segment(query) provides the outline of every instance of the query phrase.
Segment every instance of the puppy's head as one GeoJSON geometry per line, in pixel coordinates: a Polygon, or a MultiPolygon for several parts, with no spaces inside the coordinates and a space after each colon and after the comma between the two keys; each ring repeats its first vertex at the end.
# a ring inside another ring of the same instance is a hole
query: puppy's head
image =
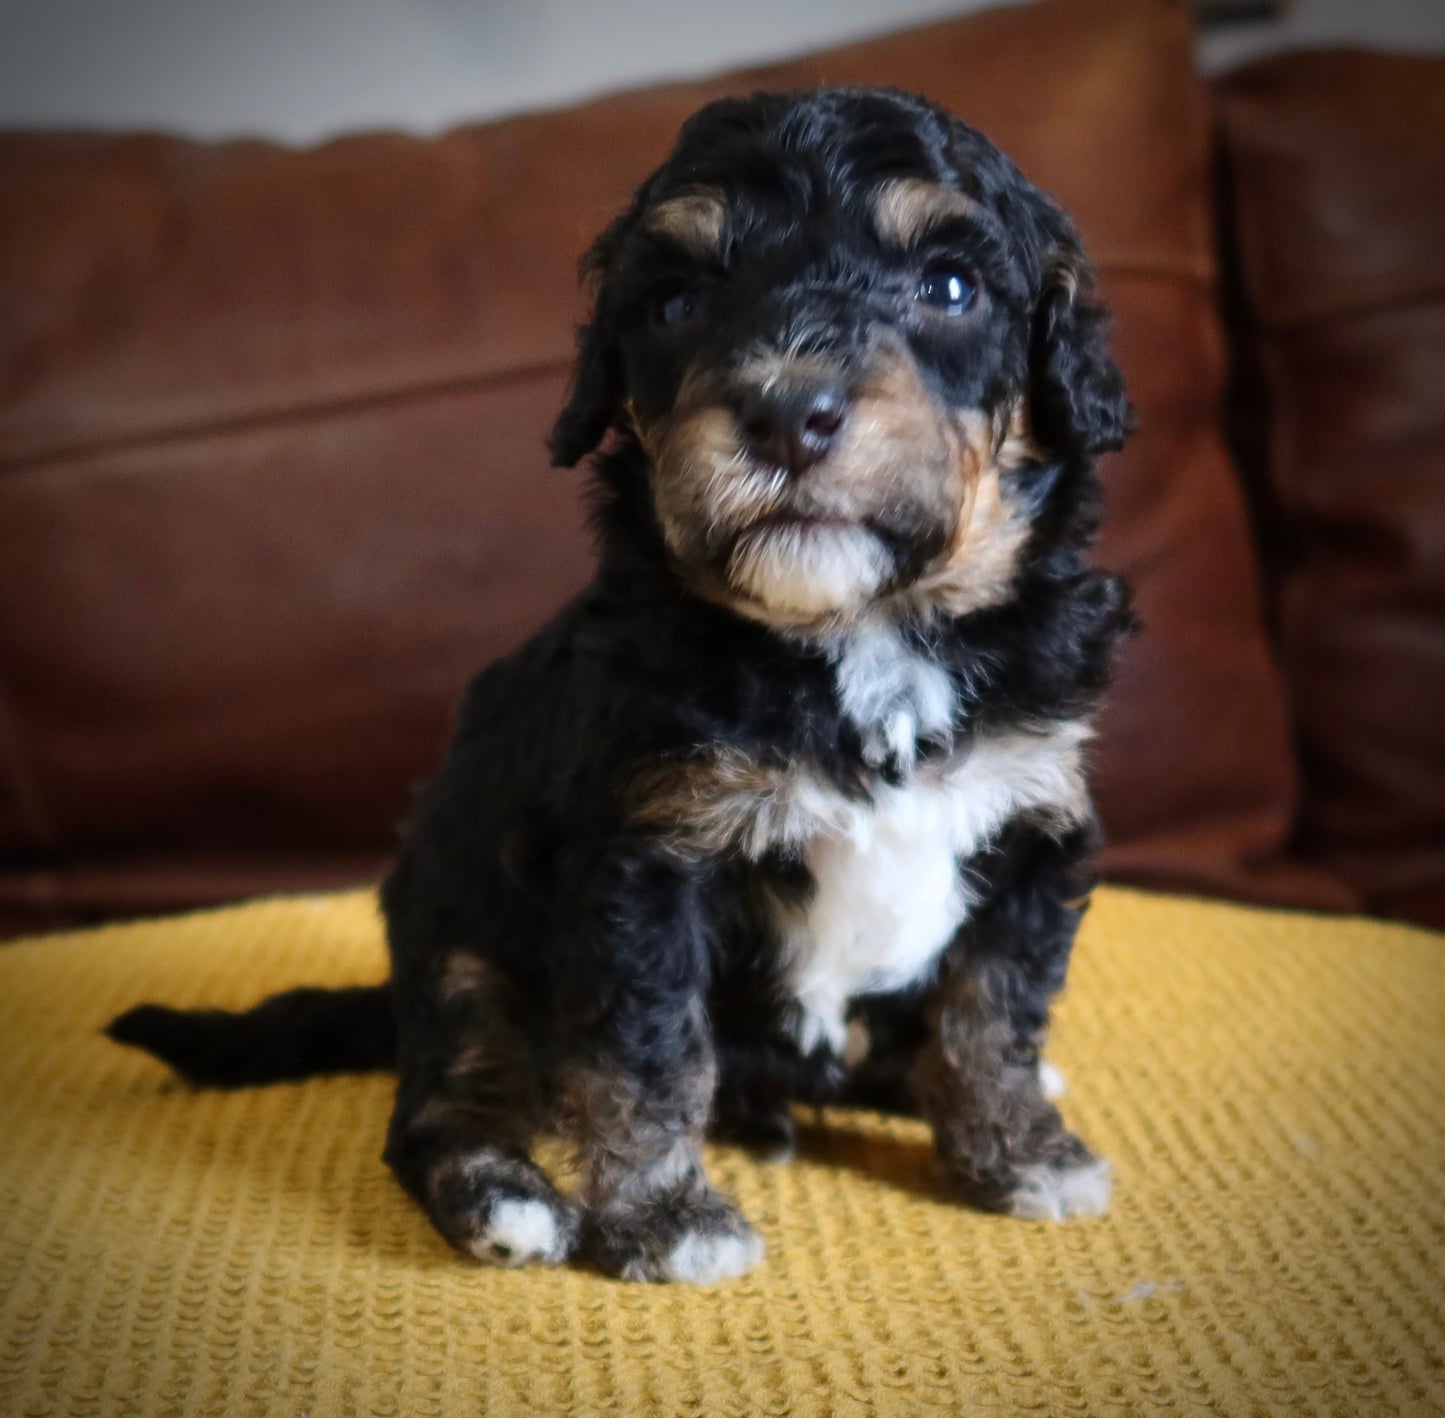
{"type": "Polygon", "coordinates": [[[572,466],[615,428],[646,450],[651,507],[671,564],[694,591],[769,625],[814,628],[840,626],[892,605],[956,615],[1007,599],[1047,486],[1038,469],[1087,460],[1123,441],[1130,415],[1079,240],[1067,217],[982,136],[923,100],[892,91],[838,89],[717,101],[685,124],[673,154],[596,244],[585,262],[597,285],[593,318],[582,331],[574,391],[551,437],[554,462],[572,466]]]}

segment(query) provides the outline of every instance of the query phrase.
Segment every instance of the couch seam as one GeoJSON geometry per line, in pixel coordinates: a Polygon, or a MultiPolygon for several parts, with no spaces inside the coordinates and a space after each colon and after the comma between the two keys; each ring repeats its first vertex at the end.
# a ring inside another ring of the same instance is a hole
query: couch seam
{"type": "Polygon", "coordinates": [[[99,455],[239,433],[286,424],[298,424],[423,399],[473,391],[571,368],[573,361],[570,356],[483,374],[467,375],[367,391],[288,406],[278,406],[168,426],[145,429],[44,447],[33,451],[0,456],[0,476],[20,474],[57,464],[99,455]]]}

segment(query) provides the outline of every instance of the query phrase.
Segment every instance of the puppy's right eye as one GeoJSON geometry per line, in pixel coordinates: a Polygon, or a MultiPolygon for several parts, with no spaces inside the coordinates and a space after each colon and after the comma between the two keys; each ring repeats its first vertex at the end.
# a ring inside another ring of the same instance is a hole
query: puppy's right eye
{"type": "Polygon", "coordinates": [[[653,299],[649,316],[655,325],[670,328],[680,327],[690,322],[697,312],[697,301],[688,291],[673,291],[653,299]]]}
{"type": "Polygon", "coordinates": [[[919,280],[914,297],[917,302],[945,316],[955,317],[965,313],[976,304],[978,296],[977,282],[961,269],[949,266],[938,266],[927,269],[919,280]]]}

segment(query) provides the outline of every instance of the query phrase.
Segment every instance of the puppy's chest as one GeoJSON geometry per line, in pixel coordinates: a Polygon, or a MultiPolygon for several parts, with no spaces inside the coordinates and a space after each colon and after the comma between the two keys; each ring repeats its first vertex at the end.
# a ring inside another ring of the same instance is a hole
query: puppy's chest
{"type": "Polygon", "coordinates": [[[781,981],[791,1001],[798,1043],[805,1053],[822,1043],[845,1052],[845,1017],[849,1001],[860,995],[901,989],[925,976],[967,915],[971,900],[957,865],[979,845],[960,835],[953,789],[942,783],[914,783],[882,792],[869,808],[837,803],[833,815],[801,845],[811,887],[800,899],[777,899],[773,911],[781,981]]]}
{"type": "Polygon", "coordinates": [[[1087,729],[1078,723],[1054,725],[1041,732],[980,733],[947,752],[920,758],[924,744],[949,744],[955,712],[954,687],[941,667],[888,641],[862,641],[838,665],[839,702],[861,741],[864,760],[889,771],[865,799],[844,795],[801,767],[780,774],[773,791],[774,818],[759,834],[803,857],[811,886],[802,896],[776,897],[773,910],[781,979],[800,1048],[805,1052],[823,1044],[845,1054],[848,1003],[857,996],[895,991],[925,979],[976,903],[961,865],[979,852],[1008,820],[1027,811],[1070,821],[1086,811],[1080,751],[1087,729]]]}

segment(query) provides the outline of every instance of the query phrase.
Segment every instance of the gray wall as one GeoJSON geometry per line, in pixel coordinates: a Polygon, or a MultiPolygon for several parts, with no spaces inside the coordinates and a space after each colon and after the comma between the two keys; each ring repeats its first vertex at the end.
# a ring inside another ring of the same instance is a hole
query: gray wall
{"type": "MultiPolygon", "coordinates": [[[[303,142],[362,127],[391,126],[426,132],[466,119],[538,107],[661,77],[697,75],[974,9],[990,0],[537,0],[0,0],[0,125],[156,127],[203,136],[255,134],[303,142]]],[[[1285,24],[1215,33],[1202,42],[1201,57],[1210,68],[1279,44],[1347,41],[1445,50],[1445,0],[1296,0],[1285,24]]]]}

